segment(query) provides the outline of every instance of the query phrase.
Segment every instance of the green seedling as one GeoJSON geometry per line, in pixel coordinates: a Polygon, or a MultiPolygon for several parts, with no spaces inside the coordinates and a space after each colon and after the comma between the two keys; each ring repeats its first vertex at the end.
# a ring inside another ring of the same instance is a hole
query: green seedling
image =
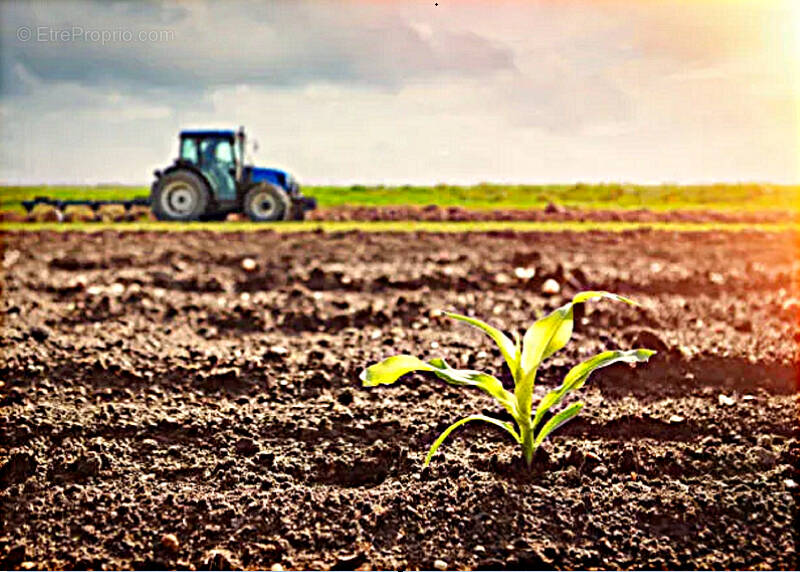
{"type": "Polygon", "coordinates": [[[567,344],[573,332],[573,306],[597,298],[606,298],[636,305],[633,301],[618,295],[601,291],[588,291],[577,294],[572,300],[531,325],[521,340],[515,332],[514,341],[501,331],[477,319],[453,313],[445,313],[448,317],[465,322],[485,332],[497,345],[513,377],[515,387],[513,393],[505,389],[500,381],[492,375],[478,371],[452,368],[442,359],[433,359],[427,362],[410,355],[399,355],[388,358],[365,369],[360,376],[363,385],[368,387],[393,383],[406,374],[417,371],[434,373],[437,377],[453,385],[478,387],[498,401],[514,420],[515,424],[481,414],[471,415],[457,421],[444,430],[431,446],[424,463],[426,467],[440,446],[454,430],[468,422],[481,421],[493,424],[507,431],[521,447],[526,464],[530,467],[536,450],[551,433],[578,415],[585,404],[580,401],[574,402],[551,416],[543,423],[551,409],[561,403],[569,393],[580,388],[595,370],[620,362],[646,362],[656,352],[646,349],[605,351],[575,366],[568,372],[561,385],[543,396],[534,411],[532,401],[537,372],[542,362],[567,344]]]}

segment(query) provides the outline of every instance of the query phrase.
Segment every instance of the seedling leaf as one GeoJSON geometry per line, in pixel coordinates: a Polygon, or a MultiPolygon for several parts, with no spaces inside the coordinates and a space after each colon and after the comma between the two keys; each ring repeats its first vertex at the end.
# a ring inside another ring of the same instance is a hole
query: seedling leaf
{"type": "Polygon", "coordinates": [[[441,445],[452,432],[463,424],[473,421],[482,421],[490,423],[502,428],[509,432],[519,444],[521,442],[521,438],[514,428],[512,424],[485,415],[477,414],[460,419],[445,429],[434,442],[429,451],[424,462],[426,468],[429,464],[431,459],[441,445]]]}
{"type": "Polygon", "coordinates": [[[534,441],[534,449],[540,445],[547,436],[562,425],[576,416],[584,406],[584,403],[579,401],[572,404],[555,415],[544,425],[534,441]]]}
{"type": "Polygon", "coordinates": [[[517,411],[516,401],[514,394],[505,389],[500,381],[495,377],[485,373],[472,370],[453,369],[442,359],[432,359],[429,365],[433,367],[432,371],[440,378],[449,383],[456,385],[465,385],[478,387],[499,401],[512,416],[517,416],[517,411]]]}
{"type": "Polygon", "coordinates": [[[516,356],[516,345],[503,332],[478,319],[455,313],[446,312],[445,314],[449,317],[469,324],[483,331],[496,343],[510,370],[516,380],[518,358],[516,356]]]}
{"type": "Polygon", "coordinates": [[[520,366],[521,372],[521,378],[517,384],[515,392],[522,415],[529,417],[536,373],[546,351],[553,353],[565,345],[571,335],[572,309],[571,304],[567,304],[538,320],[527,330],[523,338],[522,347],[522,354],[520,366]],[[563,327],[566,320],[570,321],[567,329],[563,327]]]}
{"type": "Polygon", "coordinates": [[[602,352],[580,363],[572,368],[567,374],[564,379],[563,385],[569,386],[569,390],[580,388],[594,371],[620,362],[631,363],[648,361],[650,357],[656,353],[652,350],[639,348],[641,349],[637,349],[624,351],[620,350],[602,352]]]}
{"type": "Polygon", "coordinates": [[[602,352],[574,366],[568,373],[559,387],[545,395],[538,405],[532,425],[534,431],[548,410],[562,401],[569,391],[581,388],[593,371],[621,362],[633,363],[638,362],[646,362],[655,352],[651,350],[641,349],[624,351],[619,350],[602,352]]]}
{"type": "Polygon", "coordinates": [[[473,370],[451,368],[443,359],[434,359],[427,363],[415,357],[407,355],[398,355],[386,359],[365,369],[360,375],[363,386],[371,387],[383,384],[392,384],[404,375],[416,371],[432,372],[441,379],[454,385],[478,387],[499,401],[512,416],[517,416],[517,406],[514,394],[505,389],[499,379],[488,374],[473,370]]]}
{"type": "Polygon", "coordinates": [[[431,371],[433,367],[421,360],[413,356],[407,355],[398,355],[386,359],[363,370],[360,375],[360,379],[364,386],[371,387],[381,384],[392,384],[405,374],[415,371],[431,371]]]}
{"type": "Polygon", "coordinates": [[[584,291],[575,295],[572,301],[573,304],[582,303],[597,298],[605,298],[626,303],[635,306],[639,306],[639,304],[633,300],[623,296],[605,291],[584,291]]]}
{"type": "Polygon", "coordinates": [[[522,356],[520,362],[521,378],[517,383],[516,394],[520,409],[523,414],[530,413],[533,390],[537,370],[542,361],[564,347],[570,340],[574,325],[574,305],[598,298],[606,298],[636,305],[633,301],[624,297],[604,291],[585,291],[575,295],[572,301],[558,308],[546,316],[538,320],[526,331],[522,345],[522,356]]]}

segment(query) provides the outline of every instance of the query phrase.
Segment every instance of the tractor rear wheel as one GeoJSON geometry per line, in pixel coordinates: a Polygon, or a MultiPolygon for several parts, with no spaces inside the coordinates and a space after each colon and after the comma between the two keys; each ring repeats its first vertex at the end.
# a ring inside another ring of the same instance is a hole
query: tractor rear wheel
{"type": "Polygon", "coordinates": [[[205,213],[209,205],[210,195],[206,183],[196,174],[187,170],[179,170],[165,175],[158,181],[151,198],[151,207],[153,212],[158,220],[177,221],[190,221],[199,220],[205,213]]]}
{"type": "Polygon", "coordinates": [[[244,200],[243,209],[245,213],[252,221],[259,222],[267,222],[284,220],[285,216],[289,213],[290,204],[288,195],[278,187],[269,183],[259,183],[250,189],[246,194],[244,200]]]}

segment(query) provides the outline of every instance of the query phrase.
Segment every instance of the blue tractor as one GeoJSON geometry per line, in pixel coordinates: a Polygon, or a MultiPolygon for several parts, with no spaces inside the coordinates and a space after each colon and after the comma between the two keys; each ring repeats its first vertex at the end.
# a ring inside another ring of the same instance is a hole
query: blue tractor
{"type": "Polygon", "coordinates": [[[286,171],[244,165],[245,134],[241,127],[237,133],[231,130],[189,130],[181,132],[179,157],[166,169],[156,171],[149,200],[150,207],[158,220],[183,221],[206,220],[224,220],[229,213],[245,213],[252,221],[304,220],[306,211],[316,209],[316,200],[302,195],[298,183],[286,171]]]}
{"type": "Polygon", "coordinates": [[[316,200],[302,195],[298,183],[285,171],[244,165],[245,135],[242,127],[237,132],[230,130],[189,130],[181,132],[179,157],[167,169],[155,171],[156,180],[152,183],[150,196],[121,201],[111,200],[63,200],[43,197],[21,202],[29,214],[39,203],[54,207],[59,220],[64,220],[63,212],[71,206],[88,206],[96,213],[95,220],[100,220],[99,209],[107,205],[122,205],[128,214],[134,206],[149,206],[159,220],[176,221],[204,221],[223,220],[231,213],[245,213],[252,221],[304,220],[306,211],[316,209],[316,200]]]}

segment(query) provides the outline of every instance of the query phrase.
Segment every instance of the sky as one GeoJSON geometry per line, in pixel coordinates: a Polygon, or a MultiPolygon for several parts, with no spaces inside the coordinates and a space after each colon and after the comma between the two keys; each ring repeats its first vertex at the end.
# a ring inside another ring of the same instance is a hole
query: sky
{"type": "Polygon", "coordinates": [[[800,182],[800,0],[482,0],[344,1],[174,2],[0,1],[0,182],[11,184],[150,184],[153,169],[166,167],[177,154],[177,132],[184,128],[235,128],[242,124],[259,146],[248,153],[256,165],[285,168],[306,184],[558,183],[615,181],[637,183],[800,182]]]}

